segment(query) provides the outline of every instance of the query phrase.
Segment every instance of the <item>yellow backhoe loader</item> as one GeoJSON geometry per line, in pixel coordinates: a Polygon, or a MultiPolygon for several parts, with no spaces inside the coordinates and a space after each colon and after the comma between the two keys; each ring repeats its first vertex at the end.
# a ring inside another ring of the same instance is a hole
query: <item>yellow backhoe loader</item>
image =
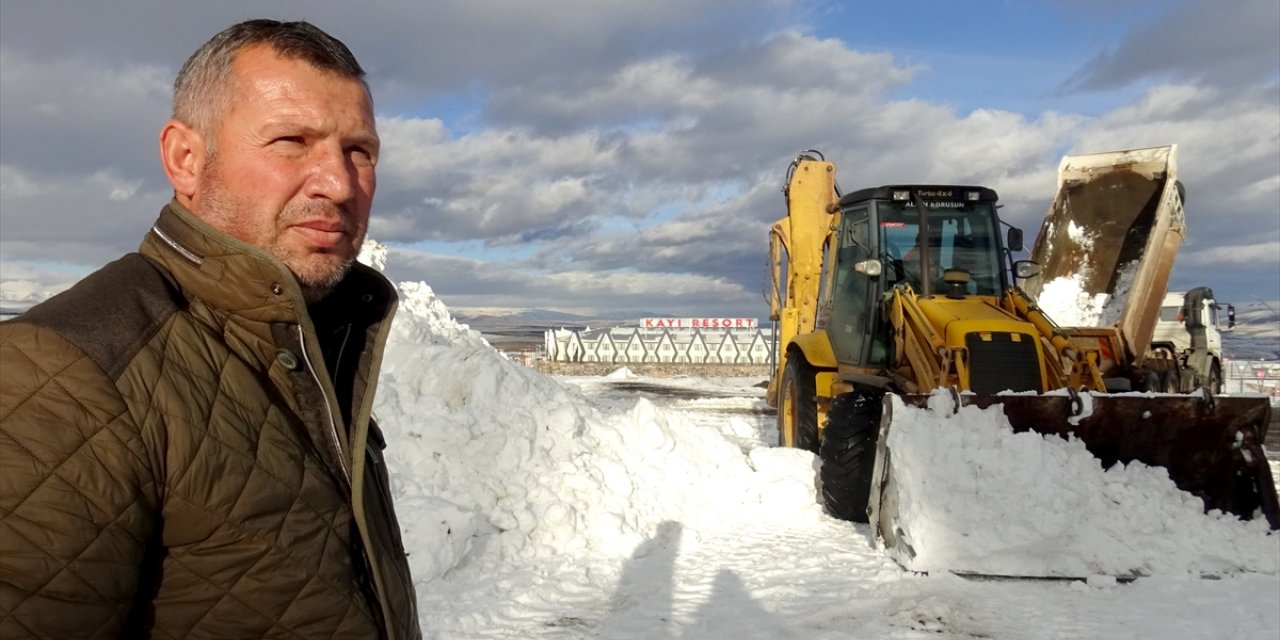
{"type": "Polygon", "coordinates": [[[1280,528],[1280,508],[1262,447],[1271,408],[1265,398],[1216,396],[1203,389],[1187,394],[1137,393],[1157,379],[1143,360],[1185,226],[1181,185],[1176,181],[1175,146],[1065,158],[1060,168],[1059,189],[1031,261],[1013,261],[1013,252],[1022,250],[1022,233],[998,219],[996,192],[983,186],[892,184],[841,194],[835,179],[835,166],[813,150],[800,155],[788,167],[784,189],[788,214],[773,225],[769,244],[772,268],[771,317],[775,323],[775,368],[766,397],[778,410],[779,443],[819,454],[822,501],[833,517],[871,523],[878,538],[889,548],[897,543],[892,525],[896,512],[891,452],[884,443],[893,423],[891,393],[908,406],[925,406],[933,389],[950,389],[959,405],[1000,406],[1015,430],[1061,435],[1074,434],[1104,466],[1133,461],[1166,468],[1178,487],[1202,498],[1207,506],[1250,518],[1262,513],[1273,529],[1280,528]],[[1015,281],[1031,278],[1038,286],[1090,264],[1085,290],[1113,297],[1116,319],[1080,327],[1059,327],[1015,281]],[[1094,246],[1071,240],[1093,233],[1094,246]],[[1121,270],[1129,287],[1117,287],[1121,270]]]}

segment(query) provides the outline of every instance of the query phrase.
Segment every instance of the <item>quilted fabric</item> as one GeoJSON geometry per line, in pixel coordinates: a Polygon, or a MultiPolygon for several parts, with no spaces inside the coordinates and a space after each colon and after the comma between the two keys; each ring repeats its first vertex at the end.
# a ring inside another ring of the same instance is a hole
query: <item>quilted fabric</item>
{"type": "Polygon", "coordinates": [[[335,388],[297,286],[282,265],[255,249],[223,236],[171,202],[141,249],[0,329],[0,638],[419,638],[413,591],[382,471],[381,456],[368,415],[376,369],[395,300],[390,284],[373,271],[358,267],[335,294],[363,349],[348,387],[335,388]]]}

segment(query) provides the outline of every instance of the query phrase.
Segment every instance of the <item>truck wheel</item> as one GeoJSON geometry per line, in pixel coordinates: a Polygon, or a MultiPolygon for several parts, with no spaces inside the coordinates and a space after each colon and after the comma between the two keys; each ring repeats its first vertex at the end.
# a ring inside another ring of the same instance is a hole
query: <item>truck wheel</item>
{"type": "Polygon", "coordinates": [[[839,519],[868,523],[867,510],[882,408],[882,396],[876,393],[855,392],[838,395],[832,402],[820,450],[822,493],[825,506],[829,514],[839,519]]]}
{"type": "Polygon", "coordinates": [[[1209,376],[1207,383],[1208,388],[1213,395],[1218,395],[1222,393],[1222,378],[1219,364],[1216,361],[1211,364],[1209,376]]]}
{"type": "Polygon", "coordinates": [[[783,372],[777,422],[779,445],[803,449],[816,454],[818,449],[816,390],[816,372],[799,353],[791,355],[783,372]]]}
{"type": "Polygon", "coordinates": [[[1181,393],[1189,393],[1196,389],[1198,382],[1198,377],[1192,368],[1184,366],[1180,366],[1178,370],[1179,389],[1181,393]]]}

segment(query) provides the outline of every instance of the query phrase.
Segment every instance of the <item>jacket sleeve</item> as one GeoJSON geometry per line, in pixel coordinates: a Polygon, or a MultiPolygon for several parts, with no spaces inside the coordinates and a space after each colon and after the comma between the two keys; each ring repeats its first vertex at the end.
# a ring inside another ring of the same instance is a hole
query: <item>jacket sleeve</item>
{"type": "Polygon", "coordinates": [[[112,379],[82,351],[51,330],[11,321],[0,325],[0,639],[117,637],[131,611],[148,542],[156,523],[156,484],[144,443],[112,379]]]}

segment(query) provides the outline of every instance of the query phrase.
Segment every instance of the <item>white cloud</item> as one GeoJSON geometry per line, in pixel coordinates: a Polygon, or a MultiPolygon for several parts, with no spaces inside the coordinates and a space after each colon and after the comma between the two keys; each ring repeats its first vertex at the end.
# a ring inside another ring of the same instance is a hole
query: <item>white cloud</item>
{"type": "Polygon", "coordinates": [[[102,187],[105,198],[115,202],[128,202],[135,196],[143,185],[143,180],[124,180],[117,177],[109,170],[94,172],[90,179],[91,184],[102,187]]]}
{"type": "Polygon", "coordinates": [[[29,175],[19,167],[8,164],[0,164],[0,198],[8,197],[13,198],[35,196],[48,188],[47,184],[29,175]]]}
{"type": "Polygon", "coordinates": [[[1280,240],[1237,246],[1222,246],[1182,252],[1178,259],[1183,266],[1194,267],[1212,266],[1216,267],[1248,265],[1252,267],[1280,265],[1280,240]]]}
{"type": "MultiPolygon", "coordinates": [[[[371,73],[383,146],[371,233],[396,246],[426,240],[488,255],[485,261],[416,257],[390,266],[398,279],[425,279],[445,295],[466,295],[478,306],[495,306],[486,296],[518,306],[613,306],[663,308],[686,302],[764,309],[758,293],[770,223],[784,212],[780,188],[787,163],[802,149],[818,148],[836,163],[844,190],[897,182],[966,182],[995,187],[1005,204],[1002,215],[1034,236],[1054,189],[1061,154],[1179,143],[1181,176],[1188,188],[1190,235],[1178,262],[1207,280],[1238,278],[1237,272],[1212,272],[1214,250],[1280,240],[1280,118],[1276,118],[1276,79],[1221,86],[1185,78],[1152,86],[1131,101],[1091,117],[1062,110],[1023,114],[993,101],[970,110],[918,97],[923,71],[892,52],[866,53],[853,41],[817,36],[801,20],[821,13],[819,5],[764,0],[636,3],[567,0],[544,3],[380,2],[376,11],[347,5],[319,10],[296,0],[286,0],[272,7],[308,16],[349,43],[371,73]]],[[[128,0],[128,10],[52,2],[3,4],[0,62],[0,213],[5,264],[45,255],[96,264],[133,248],[170,192],[157,163],[155,135],[167,116],[169,83],[181,59],[216,25],[229,23],[253,5],[182,7],[154,0],[128,0]]],[[[1209,45],[1202,39],[1177,43],[1193,52],[1209,45]]],[[[1272,283],[1280,276],[1259,271],[1261,282],[1272,283]]]]}

